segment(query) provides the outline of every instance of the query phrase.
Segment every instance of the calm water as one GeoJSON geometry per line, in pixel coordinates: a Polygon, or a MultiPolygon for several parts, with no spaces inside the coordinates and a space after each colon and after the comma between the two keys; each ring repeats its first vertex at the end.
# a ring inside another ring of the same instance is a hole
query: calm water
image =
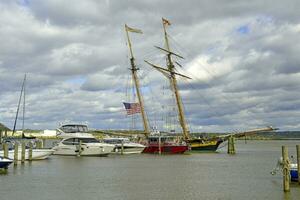
{"type": "Polygon", "coordinates": [[[223,199],[241,199],[245,200],[262,199],[300,199],[300,186],[291,185],[291,192],[285,195],[282,189],[282,178],[280,173],[274,176],[270,174],[281,154],[281,144],[289,147],[290,154],[295,155],[295,145],[300,143],[300,141],[247,141],[246,145],[243,140],[237,142],[237,154],[232,156],[226,154],[226,148],[220,149],[218,153],[162,156],[154,155],[133,155],[101,157],[69,157],[53,156],[44,161],[36,161],[31,164],[19,165],[15,168],[11,165],[7,175],[0,175],[0,199],[22,200],[26,199],[35,200],[54,199],[58,200],[65,199],[75,200],[80,199],[114,199],[118,200],[125,199],[129,200],[142,199],[205,199],[223,199]]]}

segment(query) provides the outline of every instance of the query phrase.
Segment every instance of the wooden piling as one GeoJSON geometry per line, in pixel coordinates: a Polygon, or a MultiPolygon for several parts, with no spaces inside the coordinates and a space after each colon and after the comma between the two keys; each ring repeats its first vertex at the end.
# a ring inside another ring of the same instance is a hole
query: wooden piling
{"type": "Polygon", "coordinates": [[[78,146],[77,145],[78,151],[77,156],[80,157],[82,152],[82,148],[81,150],[82,146],[82,140],[80,140],[78,146]]]}
{"type": "Polygon", "coordinates": [[[159,133],[159,138],[158,149],[159,147],[158,151],[159,149],[159,155],[161,155],[161,135],[159,133]]]}
{"type": "Polygon", "coordinates": [[[121,155],[125,154],[124,153],[124,140],[122,140],[121,145],[121,155]]]}
{"type": "Polygon", "coordinates": [[[25,160],[25,153],[26,149],[25,146],[25,142],[22,142],[21,156],[21,163],[24,164],[25,160]]]}
{"type": "Polygon", "coordinates": [[[37,149],[41,149],[42,147],[42,143],[39,139],[37,142],[36,140],[36,147],[37,149]]]}
{"type": "Polygon", "coordinates": [[[300,185],[300,145],[296,145],[297,155],[297,163],[298,177],[298,182],[300,185]]]}
{"type": "Polygon", "coordinates": [[[41,148],[45,148],[46,144],[46,139],[42,139],[42,143],[41,148]]]}
{"type": "Polygon", "coordinates": [[[4,158],[8,158],[8,144],[7,143],[3,143],[3,156],[4,158]]]}
{"type": "Polygon", "coordinates": [[[288,155],[288,151],[287,147],[283,146],[282,147],[283,166],[283,188],[284,192],[289,192],[290,190],[290,185],[289,187],[290,179],[290,171],[288,155]]]}
{"type": "Polygon", "coordinates": [[[227,149],[227,153],[230,154],[231,152],[231,135],[228,139],[227,149]]]}
{"type": "Polygon", "coordinates": [[[235,137],[232,137],[232,149],[234,155],[236,153],[235,142],[235,137]]]}
{"type": "Polygon", "coordinates": [[[33,149],[33,145],[30,141],[29,146],[28,157],[29,161],[32,161],[32,155],[33,149]]]}
{"type": "Polygon", "coordinates": [[[2,144],[2,139],[3,135],[2,137],[2,131],[0,129],[0,144],[2,144]]]}
{"type": "Polygon", "coordinates": [[[14,145],[14,165],[16,166],[18,162],[18,145],[17,141],[14,145]]]}
{"type": "Polygon", "coordinates": [[[228,146],[227,153],[230,154],[235,154],[236,153],[235,148],[235,138],[232,136],[231,135],[228,139],[228,146]]]}

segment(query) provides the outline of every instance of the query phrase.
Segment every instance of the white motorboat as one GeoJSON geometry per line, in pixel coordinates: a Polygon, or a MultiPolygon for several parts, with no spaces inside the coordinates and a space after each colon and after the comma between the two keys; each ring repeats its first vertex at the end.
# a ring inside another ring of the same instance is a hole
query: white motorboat
{"type": "Polygon", "coordinates": [[[93,135],[88,133],[88,130],[87,125],[79,124],[63,124],[58,130],[57,128],[58,133],[57,136],[63,138],[63,140],[59,142],[56,146],[52,148],[55,152],[54,151],[54,155],[70,155],[74,156],[78,155],[85,156],[105,156],[112,152],[115,146],[110,144],[103,143],[97,140],[93,135]],[[80,143],[81,141],[81,145],[80,147],[80,143]]]}
{"type": "Polygon", "coordinates": [[[57,155],[67,155],[74,156],[78,155],[85,156],[105,156],[112,152],[115,146],[110,144],[102,143],[92,136],[84,135],[80,136],[77,134],[76,136],[72,137],[68,137],[59,142],[58,145],[52,148],[55,152],[52,154],[57,155]],[[81,142],[81,147],[80,144],[80,140],[81,142]]]}
{"type": "MultiPolygon", "coordinates": [[[[50,149],[32,149],[32,159],[35,160],[41,160],[46,159],[51,155],[53,154],[54,150],[50,149]]],[[[14,159],[14,155],[15,151],[13,150],[9,150],[8,153],[8,158],[10,159],[14,159]]],[[[29,160],[29,149],[25,149],[25,160],[29,160]]],[[[22,151],[21,148],[18,148],[18,160],[21,160],[21,155],[22,151]]],[[[4,154],[3,150],[0,151],[0,156],[3,156],[4,154]]]]}
{"type": "Polygon", "coordinates": [[[141,144],[133,142],[132,142],[127,138],[105,138],[102,140],[106,143],[115,145],[115,147],[113,151],[115,153],[122,153],[122,145],[123,147],[123,154],[136,154],[140,153],[144,150],[145,146],[141,144]]]}

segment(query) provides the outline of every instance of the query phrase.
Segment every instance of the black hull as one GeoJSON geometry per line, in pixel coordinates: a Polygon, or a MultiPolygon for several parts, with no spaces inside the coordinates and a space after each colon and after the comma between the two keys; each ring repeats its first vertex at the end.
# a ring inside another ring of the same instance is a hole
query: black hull
{"type": "Polygon", "coordinates": [[[197,152],[216,152],[216,151],[221,143],[223,142],[223,140],[211,141],[203,141],[195,139],[196,140],[193,140],[189,141],[190,146],[192,151],[197,152]]]}

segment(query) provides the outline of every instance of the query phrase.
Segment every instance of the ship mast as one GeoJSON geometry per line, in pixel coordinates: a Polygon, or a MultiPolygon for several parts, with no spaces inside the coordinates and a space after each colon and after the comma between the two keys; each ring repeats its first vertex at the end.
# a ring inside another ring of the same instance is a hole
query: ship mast
{"type": "Polygon", "coordinates": [[[22,85],[19,99],[18,104],[18,105],[15,118],[13,130],[13,133],[12,134],[13,136],[16,130],[16,126],[18,118],[19,111],[22,98],[22,95],[24,99],[23,106],[23,117],[22,130],[22,134],[24,134],[24,124],[25,108],[25,87],[26,75],[25,73],[24,78],[22,85]]]}
{"type": "Polygon", "coordinates": [[[164,74],[168,73],[168,78],[170,79],[170,83],[175,96],[178,110],[178,115],[183,134],[185,140],[189,140],[190,139],[189,130],[188,130],[185,118],[183,106],[180,94],[178,89],[176,75],[177,75],[190,79],[189,77],[183,75],[176,72],[175,71],[175,67],[172,61],[172,55],[182,58],[181,56],[171,51],[170,48],[167,31],[166,30],[166,26],[170,25],[169,21],[163,18],[162,17],[162,22],[164,31],[164,35],[166,47],[166,49],[158,47],[155,47],[167,53],[167,69],[158,66],[150,63],[148,61],[144,61],[149,64],[156,69],[164,74]]]}
{"type": "Polygon", "coordinates": [[[138,72],[139,68],[137,68],[134,61],[135,61],[133,54],[132,47],[128,32],[142,33],[142,31],[137,29],[135,29],[128,27],[125,23],[125,29],[128,42],[128,46],[130,51],[130,60],[131,68],[130,68],[135,85],[136,91],[138,98],[139,104],[141,109],[142,121],[143,119],[144,133],[147,138],[149,134],[149,127],[145,111],[144,106],[143,98],[140,91],[140,87],[139,80],[137,74],[137,70],[138,72]]]}

